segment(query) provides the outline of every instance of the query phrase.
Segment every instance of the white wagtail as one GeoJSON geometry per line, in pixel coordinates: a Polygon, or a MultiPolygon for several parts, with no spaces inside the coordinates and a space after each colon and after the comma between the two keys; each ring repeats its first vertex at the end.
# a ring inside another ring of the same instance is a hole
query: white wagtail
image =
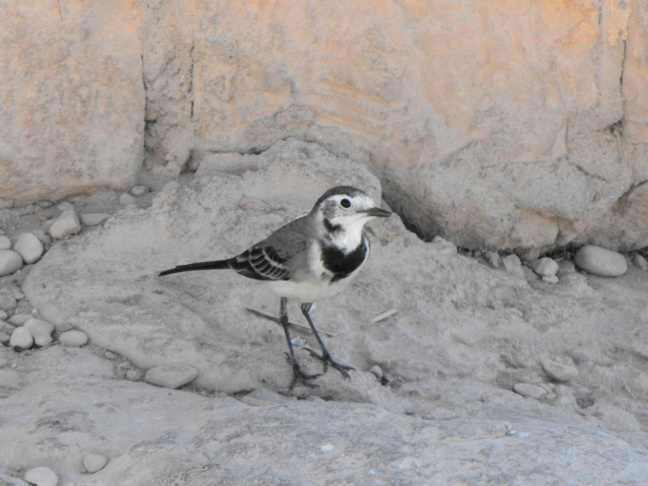
{"type": "Polygon", "coordinates": [[[369,242],[363,231],[364,225],[374,217],[388,217],[391,213],[376,206],[372,198],[359,189],[349,186],[338,186],[327,191],[318,199],[310,213],[283,226],[261,242],[255,244],[237,256],[223,260],[202,262],[179,266],[161,272],[159,276],[188,271],[222,269],[231,269],[246,277],[264,281],[280,298],[280,322],[284,330],[293,370],[293,379],[288,389],[292,389],[298,380],[309,386],[315,386],[305,381],[318,377],[304,373],[296,360],[290,336],[287,309],[287,299],[294,299],[301,303],[301,309],[321,348],[321,355],[307,348],[311,354],[324,362],[324,373],[328,363],[349,379],[348,371],[355,368],[334,361],[325,346],[310,316],[310,312],[314,301],[332,296],[343,290],[358,272],[368,258],[369,242]]]}

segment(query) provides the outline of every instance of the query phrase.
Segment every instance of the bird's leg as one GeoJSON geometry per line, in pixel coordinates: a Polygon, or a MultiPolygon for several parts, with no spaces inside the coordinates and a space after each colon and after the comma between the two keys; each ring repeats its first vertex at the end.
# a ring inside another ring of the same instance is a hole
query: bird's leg
{"type": "Polygon", "coordinates": [[[336,369],[343,375],[350,379],[350,376],[347,370],[355,370],[355,368],[334,361],[331,355],[325,346],[310,316],[310,311],[312,307],[312,303],[302,303],[301,308],[302,312],[309,324],[318,342],[322,352],[321,356],[311,349],[306,348],[313,356],[324,362],[324,372],[327,372],[327,365],[329,364],[336,369]]]}
{"type": "Polygon", "coordinates": [[[296,383],[300,381],[305,385],[309,387],[316,387],[318,385],[307,382],[306,380],[317,378],[320,374],[310,375],[302,371],[300,366],[296,359],[289,331],[289,326],[287,310],[287,299],[283,296],[280,300],[280,322],[284,330],[289,350],[289,354],[288,356],[291,362],[293,370],[293,377],[288,390],[292,390],[296,383]]]}

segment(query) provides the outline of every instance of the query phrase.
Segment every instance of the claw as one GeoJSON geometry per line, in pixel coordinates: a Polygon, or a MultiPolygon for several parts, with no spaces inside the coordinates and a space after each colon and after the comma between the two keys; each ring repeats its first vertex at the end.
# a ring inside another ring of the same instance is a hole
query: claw
{"type": "Polygon", "coordinates": [[[326,373],[329,364],[334,368],[339,371],[342,375],[349,379],[351,378],[347,370],[351,370],[355,371],[354,367],[336,362],[328,352],[323,355],[321,355],[309,348],[303,348],[310,352],[311,355],[324,363],[324,373],[326,373]]]}
{"type": "Polygon", "coordinates": [[[320,386],[314,383],[310,383],[308,380],[317,379],[322,374],[308,374],[303,371],[298,363],[298,362],[292,360],[291,356],[286,352],[287,359],[291,362],[293,370],[293,377],[291,382],[289,386],[289,391],[292,391],[297,382],[301,382],[305,386],[311,388],[315,388],[320,386]]]}

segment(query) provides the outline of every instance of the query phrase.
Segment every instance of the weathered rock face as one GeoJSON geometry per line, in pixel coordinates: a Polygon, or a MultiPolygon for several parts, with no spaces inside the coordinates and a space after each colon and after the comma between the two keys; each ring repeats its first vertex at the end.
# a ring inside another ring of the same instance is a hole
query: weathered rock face
{"type": "MultiPolygon", "coordinates": [[[[186,167],[194,169],[216,157],[260,153],[286,137],[316,142],[334,154],[370,163],[378,169],[389,203],[426,237],[440,234],[466,247],[535,248],[587,241],[618,249],[648,246],[648,229],[636,223],[637,215],[648,214],[648,197],[641,184],[648,179],[648,99],[644,96],[648,11],[640,2],[582,2],[558,1],[498,3],[446,0],[439,2],[378,2],[365,0],[348,5],[306,2],[280,4],[150,0],[137,3],[120,2],[105,6],[76,6],[74,19],[100,41],[98,48],[114,63],[84,63],[80,79],[96,79],[90,85],[112,87],[118,101],[109,113],[122,111],[126,120],[146,120],[144,139],[149,173],[173,177],[186,167]],[[113,87],[95,81],[110,68],[118,79],[113,87]],[[126,29],[126,40],[119,41],[101,33],[126,29]],[[102,24],[94,27],[88,19],[97,18],[103,8],[102,24]],[[142,83],[145,87],[145,108],[140,97],[142,83]],[[134,80],[125,92],[123,78],[134,80]]],[[[134,172],[139,167],[132,157],[142,148],[125,150],[125,140],[142,141],[122,136],[105,152],[93,137],[68,143],[96,148],[103,160],[120,150],[130,156],[119,159],[134,172]]],[[[79,165],[81,173],[97,171],[115,174],[107,165],[90,156],[79,165]]],[[[81,53],[62,54],[64,60],[88,54],[89,46],[63,37],[81,53]]],[[[79,130],[79,120],[70,120],[64,136],[79,130]]],[[[15,173],[17,158],[3,156],[15,173]]],[[[42,112],[40,126],[44,128],[52,117],[42,112]]],[[[32,197],[35,192],[23,192],[14,197],[32,197]]],[[[116,184],[96,177],[95,184],[116,184]]],[[[135,122],[119,126],[128,132],[135,122]]],[[[66,159],[52,155],[65,168],[66,159]]]]}
{"type": "Polygon", "coordinates": [[[140,42],[141,18],[137,2],[120,0],[112,2],[79,2],[7,1],[0,6],[0,105],[0,198],[13,198],[21,200],[56,199],[70,194],[90,191],[98,186],[121,187],[135,183],[143,158],[144,96],[140,42]]]}

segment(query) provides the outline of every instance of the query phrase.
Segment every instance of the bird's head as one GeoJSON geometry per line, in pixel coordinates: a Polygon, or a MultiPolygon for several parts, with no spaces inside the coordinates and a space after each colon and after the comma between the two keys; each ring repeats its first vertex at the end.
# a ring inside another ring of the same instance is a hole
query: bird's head
{"type": "Polygon", "coordinates": [[[325,231],[329,233],[346,233],[350,236],[356,234],[360,237],[364,224],[374,217],[389,217],[391,213],[378,207],[370,196],[355,187],[349,186],[338,186],[327,191],[317,201],[312,212],[321,223],[325,231]]]}

